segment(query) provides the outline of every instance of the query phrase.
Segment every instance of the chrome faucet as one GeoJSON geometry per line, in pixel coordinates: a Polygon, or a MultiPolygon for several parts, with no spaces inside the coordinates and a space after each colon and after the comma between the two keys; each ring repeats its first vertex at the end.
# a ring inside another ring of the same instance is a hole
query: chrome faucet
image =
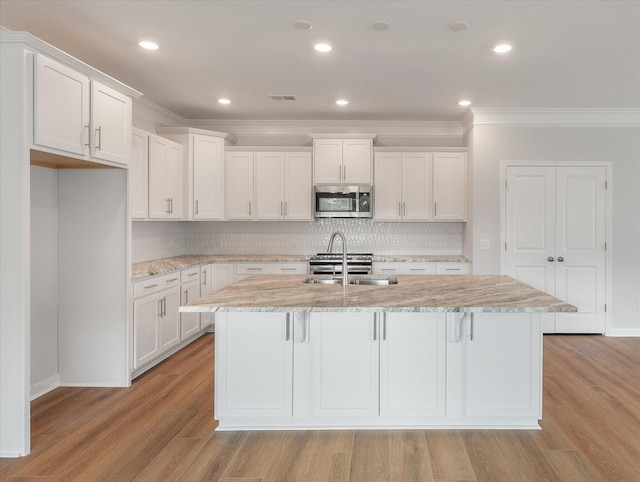
{"type": "Polygon", "coordinates": [[[331,253],[333,248],[333,243],[336,236],[340,237],[342,241],[343,254],[342,255],[342,285],[347,287],[348,283],[347,256],[347,245],[346,238],[343,232],[338,230],[333,233],[330,238],[329,243],[327,250],[327,253],[331,253]]]}

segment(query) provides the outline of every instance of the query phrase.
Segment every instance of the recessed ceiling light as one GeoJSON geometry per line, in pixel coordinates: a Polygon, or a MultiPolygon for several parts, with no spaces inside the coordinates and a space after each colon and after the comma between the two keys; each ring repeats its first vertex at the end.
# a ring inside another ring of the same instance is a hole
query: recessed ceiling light
{"type": "Polygon", "coordinates": [[[225,98],[219,98],[218,101],[218,103],[226,105],[230,104],[232,102],[229,99],[225,98]]]}
{"type": "Polygon", "coordinates": [[[506,53],[512,50],[512,46],[508,44],[499,44],[491,48],[493,52],[503,54],[501,53],[506,53]]]}
{"type": "Polygon", "coordinates": [[[148,50],[155,50],[159,49],[161,45],[158,42],[150,40],[142,40],[137,44],[141,47],[148,50]]]}
{"type": "Polygon", "coordinates": [[[389,30],[390,26],[389,22],[385,20],[378,20],[371,22],[370,27],[372,30],[377,31],[384,31],[389,30]]]}
{"type": "Polygon", "coordinates": [[[469,26],[469,25],[466,21],[460,20],[450,22],[447,26],[447,28],[452,31],[461,31],[466,30],[469,26]]]}
{"type": "Polygon", "coordinates": [[[340,106],[344,106],[350,103],[349,102],[349,101],[345,99],[340,99],[336,101],[336,104],[340,106]]]}
{"type": "Polygon", "coordinates": [[[299,19],[292,22],[292,26],[297,29],[300,30],[308,30],[312,29],[312,23],[308,20],[303,19],[299,19]]]}
{"type": "Polygon", "coordinates": [[[319,43],[314,45],[314,48],[316,51],[324,53],[329,52],[332,50],[332,46],[330,44],[326,43],[319,43]]]}
{"type": "Polygon", "coordinates": [[[470,100],[462,100],[458,102],[458,105],[463,106],[468,106],[472,103],[471,102],[470,100]]]}

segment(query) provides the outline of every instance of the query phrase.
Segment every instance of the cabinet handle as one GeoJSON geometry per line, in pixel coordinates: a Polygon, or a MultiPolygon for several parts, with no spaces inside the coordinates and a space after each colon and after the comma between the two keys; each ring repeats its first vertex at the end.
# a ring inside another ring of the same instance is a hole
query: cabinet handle
{"type": "Polygon", "coordinates": [[[195,214],[198,215],[199,213],[199,202],[197,199],[195,202],[195,214]]]}
{"type": "Polygon", "coordinates": [[[184,290],[185,302],[186,305],[188,302],[188,290],[184,290]]]}
{"type": "Polygon", "coordinates": [[[195,273],[189,273],[188,275],[189,277],[193,276],[197,276],[199,273],[197,272],[193,272],[195,273]]]}
{"type": "Polygon", "coordinates": [[[437,216],[437,202],[438,201],[434,202],[434,217],[437,216]]]}
{"type": "Polygon", "coordinates": [[[206,269],[203,273],[203,285],[207,286],[207,272],[206,269]]]}
{"type": "Polygon", "coordinates": [[[377,339],[377,325],[378,313],[374,313],[373,326],[373,341],[376,341],[377,339]]]}
{"type": "Polygon", "coordinates": [[[402,203],[403,209],[403,217],[406,217],[406,202],[404,202],[402,203]]]}
{"type": "Polygon", "coordinates": [[[144,286],[144,289],[150,289],[158,286],[158,284],[154,284],[150,285],[144,286]]]}
{"type": "Polygon", "coordinates": [[[474,335],[474,313],[470,313],[470,341],[473,341],[474,335]]]}
{"type": "Polygon", "coordinates": [[[287,313],[286,316],[286,341],[289,341],[290,339],[290,313],[287,313]]]}
{"type": "Polygon", "coordinates": [[[250,267],[246,268],[247,270],[248,271],[257,271],[261,272],[263,268],[255,268],[250,267]]]}
{"type": "Polygon", "coordinates": [[[167,280],[166,279],[166,283],[169,283],[177,281],[180,278],[175,278],[167,280]]]}
{"type": "Polygon", "coordinates": [[[87,141],[84,145],[86,146],[84,147],[90,147],[90,139],[89,141],[90,135],[90,125],[88,124],[83,127],[86,129],[87,136],[86,134],[87,141]]]}
{"type": "Polygon", "coordinates": [[[158,300],[159,306],[159,317],[162,318],[163,316],[163,300],[162,298],[158,300]]]}
{"type": "Polygon", "coordinates": [[[249,216],[253,215],[252,214],[252,203],[253,202],[249,201],[249,216]]]}
{"type": "Polygon", "coordinates": [[[280,268],[280,271],[296,271],[296,268],[280,268]]]}
{"type": "Polygon", "coordinates": [[[346,165],[344,165],[343,168],[343,181],[346,181],[346,165]]]}
{"type": "Polygon", "coordinates": [[[173,198],[170,198],[170,214],[173,214],[173,198]]]}
{"type": "Polygon", "coordinates": [[[564,258],[561,256],[557,258],[558,262],[564,262],[564,258]]]}
{"type": "Polygon", "coordinates": [[[98,134],[98,145],[96,146],[96,150],[101,150],[101,126],[97,126],[99,127],[94,131],[98,134]]]}
{"type": "Polygon", "coordinates": [[[398,205],[398,215],[401,216],[402,216],[402,204],[399,200],[398,205]]]}
{"type": "Polygon", "coordinates": [[[386,336],[387,324],[387,313],[385,312],[382,314],[383,318],[382,339],[384,341],[386,341],[387,335],[386,336]]]}
{"type": "Polygon", "coordinates": [[[284,208],[282,200],[280,203],[280,215],[283,216],[284,216],[284,208]]]}

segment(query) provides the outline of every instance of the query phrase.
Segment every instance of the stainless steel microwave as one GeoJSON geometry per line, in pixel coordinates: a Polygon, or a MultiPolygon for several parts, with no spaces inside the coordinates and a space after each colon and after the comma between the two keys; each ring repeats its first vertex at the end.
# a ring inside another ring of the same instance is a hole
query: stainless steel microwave
{"type": "Polygon", "coordinates": [[[353,217],[372,217],[372,187],[359,185],[353,186],[331,186],[319,185],[314,187],[315,209],[315,217],[340,217],[344,218],[353,217]]]}

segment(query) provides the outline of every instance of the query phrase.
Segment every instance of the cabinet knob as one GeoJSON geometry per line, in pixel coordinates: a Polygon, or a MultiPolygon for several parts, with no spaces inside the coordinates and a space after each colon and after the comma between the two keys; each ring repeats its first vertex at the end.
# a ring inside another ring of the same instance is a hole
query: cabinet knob
{"type": "Polygon", "coordinates": [[[553,262],[555,259],[552,257],[550,256],[547,258],[548,262],[553,262]]]}
{"type": "Polygon", "coordinates": [[[558,256],[558,262],[564,262],[564,258],[560,256],[559,258],[558,256]]]}

